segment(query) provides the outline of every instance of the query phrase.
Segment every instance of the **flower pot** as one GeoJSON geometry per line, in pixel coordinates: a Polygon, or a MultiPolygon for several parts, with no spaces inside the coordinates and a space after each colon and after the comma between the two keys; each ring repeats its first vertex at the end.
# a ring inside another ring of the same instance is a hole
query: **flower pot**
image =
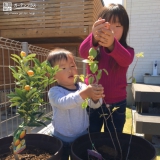
{"type": "MultiPolygon", "coordinates": [[[[50,136],[42,134],[27,134],[26,137],[26,149],[24,151],[27,149],[31,150],[31,151],[36,148],[42,150],[44,150],[47,154],[47,152],[51,153],[52,156],[47,160],[61,160],[62,151],[62,147],[63,145],[61,141],[55,137],[50,136]]],[[[6,153],[6,155],[11,153],[9,147],[10,147],[13,140],[13,136],[9,136],[11,137],[5,137],[1,139],[0,140],[0,160],[4,160],[1,158],[2,154],[6,153]]]]}
{"type": "Polygon", "coordinates": [[[159,75],[155,76],[149,75],[144,75],[144,83],[146,84],[155,85],[159,85],[160,83],[160,76],[159,75]]]}
{"type": "MultiPolygon", "coordinates": [[[[102,156],[105,160],[126,160],[127,152],[128,154],[129,143],[131,135],[122,133],[123,134],[118,134],[118,136],[120,143],[122,152],[122,156],[121,157],[119,146],[117,142],[115,134],[112,133],[112,135],[116,148],[116,150],[114,149],[113,144],[111,140],[110,135],[107,133],[102,133],[91,133],[90,136],[92,141],[92,144],[91,145],[90,137],[89,139],[89,134],[82,136],[76,139],[72,145],[72,154],[73,160],[87,160],[88,158],[87,148],[88,149],[92,150],[92,145],[93,144],[96,149],[102,156]]],[[[156,151],[154,147],[151,143],[144,139],[140,137],[132,135],[132,137],[130,149],[129,153],[128,160],[155,160],[156,158],[156,151]]]]}

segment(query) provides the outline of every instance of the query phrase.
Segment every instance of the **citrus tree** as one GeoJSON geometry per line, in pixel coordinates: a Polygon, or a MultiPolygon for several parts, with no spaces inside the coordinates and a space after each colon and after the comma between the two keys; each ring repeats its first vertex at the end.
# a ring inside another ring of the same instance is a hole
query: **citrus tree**
{"type": "Polygon", "coordinates": [[[15,82],[16,86],[14,90],[8,96],[10,100],[9,100],[11,103],[10,107],[16,106],[17,108],[17,112],[22,119],[24,119],[22,123],[14,133],[12,146],[13,148],[13,152],[16,154],[22,151],[25,147],[25,139],[24,139],[26,132],[26,127],[35,127],[46,126],[44,122],[44,120],[50,120],[50,118],[44,116],[45,110],[45,108],[44,108],[40,110],[40,106],[41,106],[48,103],[44,101],[44,94],[47,86],[55,82],[54,76],[58,70],[59,70],[57,65],[53,69],[47,61],[42,62],[42,63],[36,58],[36,54],[32,54],[26,55],[26,53],[22,51],[20,54],[20,56],[15,54],[11,54],[11,59],[16,62],[16,66],[9,66],[12,72],[13,77],[15,78],[15,82]],[[49,73],[50,76],[45,76],[49,73]]]}

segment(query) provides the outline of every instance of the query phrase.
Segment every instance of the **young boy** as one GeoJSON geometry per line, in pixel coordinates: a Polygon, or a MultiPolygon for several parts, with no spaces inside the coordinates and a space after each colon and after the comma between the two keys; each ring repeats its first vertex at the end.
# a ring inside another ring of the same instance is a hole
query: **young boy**
{"type": "Polygon", "coordinates": [[[68,51],[63,49],[56,49],[52,51],[48,55],[47,59],[48,61],[51,65],[53,68],[55,65],[59,65],[60,71],[56,73],[55,78],[58,84],[57,86],[52,87],[49,91],[48,95],[49,97],[49,101],[52,107],[53,111],[53,119],[52,123],[54,128],[53,135],[57,137],[62,140],[64,146],[63,149],[63,156],[62,160],[68,160],[70,153],[70,147],[72,142],[78,137],[87,133],[87,129],[89,125],[89,118],[85,108],[84,110],[82,107],[82,104],[86,98],[89,98],[89,103],[88,101],[89,106],[93,108],[97,108],[101,106],[102,102],[102,98],[104,97],[103,91],[103,87],[102,86],[97,84],[89,85],[88,86],[83,83],[79,82],[74,83],[74,76],[78,74],[77,71],[77,66],[76,66],[74,58],[71,52],[68,51]]]}

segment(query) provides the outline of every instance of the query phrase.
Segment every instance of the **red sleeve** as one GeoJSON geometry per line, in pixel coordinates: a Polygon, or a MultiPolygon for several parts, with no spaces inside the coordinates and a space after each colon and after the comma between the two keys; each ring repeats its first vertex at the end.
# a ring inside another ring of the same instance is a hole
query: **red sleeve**
{"type": "Polygon", "coordinates": [[[79,48],[79,52],[81,57],[85,59],[89,58],[88,57],[89,50],[91,47],[97,49],[98,46],[93,46],[92,41],[93,34],[91,34],[93,33],[89,34],[89,36],[85,39],[84,40],[81,44],[79,48]]]}
{"type": "MultiPolygon", "coordinates": [[[[112,52],[110,53],[109,54],[106,50],[106,54],[108,54],[108,55],[113,57],[118,64],[123,67],[127,67],[132,63],[134,56],[134,50],[133,48],[129,48],[129,46],[127,49],[122,46],[115,38],[114,40],[114,48],[112,52]]],[[[85,59],[89,58],[88,57],[88,53],[90,48],[92,47],[96,49],[99,46],[93,46],[92,42],[92,38],[93,34],[91,33],[81,44],[79,48],[79,52],[81,57],[85,59]]]]}
{"type": "Polygon", "coordinates": [[[112,52],[108,54],[113,57],[118,64],[123,67],[127,67],[132,63],[134,56],[134,49],[129,47],[128,48],[124,48],[115,38],[114,44],[114,48],[112,52]]]}

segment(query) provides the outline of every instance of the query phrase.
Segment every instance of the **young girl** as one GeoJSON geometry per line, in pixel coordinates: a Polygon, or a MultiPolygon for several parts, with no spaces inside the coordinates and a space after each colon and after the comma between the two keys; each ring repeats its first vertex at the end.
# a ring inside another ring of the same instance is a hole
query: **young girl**
{"type": "Polygon", "coordinates": [[[78,74],[77,71],[77,67],[75,63],[73,55],[69,51],[62,49],[57,49],[50,52],[47,58],[48,62],[54,67],[55,65],[59,65],[60,71],[56,73],[55,77],[54,77],[57,81],[58,85],[53,87],[49,90],[48,97],[49,95],[49,101],[53,109],[53,119],[52,123],[54,128],[53,135],[57,137],[62,140],[64,147],[63,149],[64,151],[62,160],[68,160],[68,158],[70,154],[70,144],[78,137],[87,133],[87,129],[89,125],[89,120],[88,115],[86,111],[86,109],[82,109],[82,104],[86,98],[90,98],[89,102],[88,103],[90,107],[97,108],[101,106],[102,104],[102,98],[104,97],[103,92],[103,87],[100,85],[90,85],[86,86],[85,84],[80,82],[74,83],[74,76],[78,74]]]}
{"type": "MultiPolygon", "coordinates": [[[[118,4],[113,4],[113,3],[103,8],[99,15],[99,19],[94,23],[92,28],[92,32],[81,44],[79,50],[81,57],[87,59],[89,50],[92,46],[93,47],[98,50],[99,53],[97,57],[99,69],[105,69],[108,71],[108,75],[102,74],[101,80],[99,82],[104,88],[104,92],[105,96],[104,101],[105,103],[99,108],[95,110],[89,109],[90,123],[90,132],[100,132],[102,127],[104,118],[100,114],[105,114],[107,120],[105,121],[104,126],[104,131],[108,133],[108,128],[111,132],[115,132],[115,128],[119,132],[122,132],[124,125],[125,121],[126,103],[126,88],[127,84],[126,79],[126,73],[129,66],[132,63],[134,55],[134,49],[128,46],[126,40],[127,35],[129,27],[129,19],[127,13],[125,9],[122,5],[118,4]],[[112,117],[113,117],[113,123],[108,109],[110,109],[112,113],[114,107],[120,107],[115,111],[113,112],[112,117]],[[107,119],[108,115],[110,119],[107,119]],[[115,127],[114,128],[113,124],[114,123],[115,127]]],[[[92,73],[91,72],[88,67],[88,74],[92,73]]]]}

